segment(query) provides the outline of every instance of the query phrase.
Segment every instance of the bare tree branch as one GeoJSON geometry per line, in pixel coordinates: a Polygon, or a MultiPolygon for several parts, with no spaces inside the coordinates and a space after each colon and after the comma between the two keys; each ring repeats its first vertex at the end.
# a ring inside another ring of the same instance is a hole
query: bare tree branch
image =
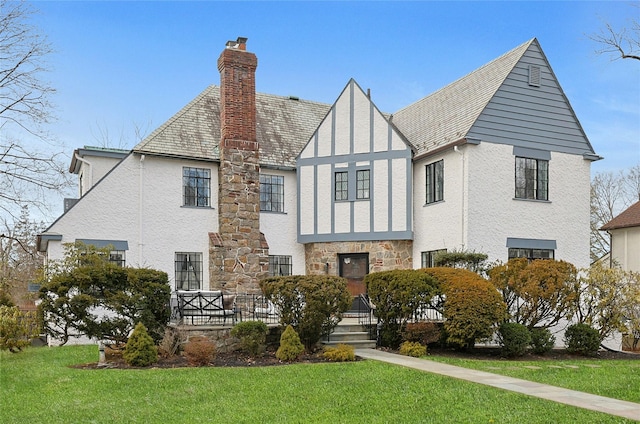
{"type": "MultiPolygon", "coordinates": [[[[625,59],[640,60],[640,23],[637,18],[631,18],[631,23],[629,28],[623,28],[620,30],[615,30],[610,23],[605,23],[605,29],[601,29],[599,33],[590,35],[589,38],[602,46],[595,52],[598,54],[608,54],[612,56],[612,60],[625,59]]],[[[636,4],[632,4],[633,7],[640,7],[636,4]]]]}

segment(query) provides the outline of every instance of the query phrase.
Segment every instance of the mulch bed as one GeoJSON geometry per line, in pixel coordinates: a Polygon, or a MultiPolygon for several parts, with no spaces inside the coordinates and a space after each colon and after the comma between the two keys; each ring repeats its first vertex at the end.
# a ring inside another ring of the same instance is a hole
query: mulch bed
{"type": "MultiPolygon", "coordinates": [[[[287,365],[294,363],[320,363],[328,361],[322,357],[321,351],[314,353],[303,353],[296,361],[290,362],[280,361],[275,355],[275,351],[268,350],[262,355],[256,357],[252,357],[246,353],[238,351],[227,353],[217,353],[208,366],[213,367],[257,367],[287,365]]],[[[164,356],[160,356],[158,362],[148,367],[136,367],[126,364],[121,355],[116,353],[108,353],[106,363],[100,367],[97,362],[75,365],[72,368],[87,369],[134,369],[141,368],[145,369],[162,368],[175,368],[192,367],[184,356],[180,355],[164,356]]]]}
{"type": "MultiPolygon", "coordinates": [[[[623,352],[599,351],[595,357],[591,357],[572,354],[563,349],[555,349],[545,355],[537,355],[529,353],[521,357],[507,359],[502,356],[499,348],[487,347],[477,347],[466,351],[442,348],[432,348],[428,349],[428,355],[451,357],[463,359],[496,360],[525,361],[590,360],[596,359],[611,360],[640,360],[640,353],[623,352]]],[[[262,355],[254,357],[240,351],[216,354],[214,360],[207,366],[216,367],[258,367],[287,365],[293,363],[318,363],[329,362],[321,356],[321,351],[313,353],[305,353],[293,362],[283,362],[276,358],[274,350],[268,350],[262,355]]],[[[135,369],[141,367],[134,367],[125,363],[121,355],[112,352],[107,354],[107,363],[99,367],[97,362],[84,364],[74,365],[73,368],[86,369],[135,369]]],[[[191,367],[186,358],[180,355],[161,356],[156,364],[143,369],[166,368],[176,368],[191,367]]],[[[379,348],[394,353],[398,352],[391,349],[379,348]]]]}

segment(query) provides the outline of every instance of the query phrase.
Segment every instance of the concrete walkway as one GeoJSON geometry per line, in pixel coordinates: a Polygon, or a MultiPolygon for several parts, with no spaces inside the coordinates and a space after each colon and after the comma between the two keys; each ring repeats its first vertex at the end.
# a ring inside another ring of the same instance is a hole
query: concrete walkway
{"type": "Polygon", "coordinates": [[[450,365],[427,360],[394,354],[373,349],[356,349],[356,355],[362,358],[376,360],[469,381],[540,398],[630,419],[640,421],[640,404],[605,397],[514,378],[450,365]]]}

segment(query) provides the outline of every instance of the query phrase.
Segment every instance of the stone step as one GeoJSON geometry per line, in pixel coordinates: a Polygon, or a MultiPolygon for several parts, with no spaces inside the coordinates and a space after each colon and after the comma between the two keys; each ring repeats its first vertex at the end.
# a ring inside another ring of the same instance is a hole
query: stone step
{"type": "Polygon", "coordinates": [[[330,342],[322,341],[323,346],[335,346],[339,344],[346,344],[352,346],[356,349],[375,348],[376,346],[376,340],[354,340],[346,342],[334,341],[332,338],[330,342]]]}
{"type": "Polygon", "coordinates": [[[350,341],[365,340],[369,340],[369,333],[361,331],[354,331],[342,332],[338,331],[331,334],[329,338],[330,341],[341,341],[345,342],[350,341]]]}

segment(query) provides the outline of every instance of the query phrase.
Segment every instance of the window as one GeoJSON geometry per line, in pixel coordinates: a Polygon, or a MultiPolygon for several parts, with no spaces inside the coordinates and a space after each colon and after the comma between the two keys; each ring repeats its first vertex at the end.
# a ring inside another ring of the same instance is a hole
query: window
{"type": "Polygon", "coordinates": [[[421,252],[421,267],[424,268],[434,267],[435,265],[435,260],[437,255],[441,253],[445,253],[448,251],[445,249],[438,249],[440,250],[435,250],[423,252],[421,252]]]}
{"type": "Polygon", "coordinates": [[[335,172],[335,201],[344,200],[348,200],[348,172],[335,172]]]}
{"type": "Polygon", "coordinates": [[[175,282],[177,290],[197,290],[201,289],[202,273],[203,266],[202,261],[202,253],[192,252],[179,252],[175,254],[175,282]]]}
{"type": "Polygon", "coordinates": [[[292,269],[291,256],[281,256],[269,255],[269,276],[285,276],[292,275],[292,269]]]}
{"type": "Polygon", "coordinates": [[[444,172],[444,160],[439,161],[426,165],[426,203],[428,204],[441,201],[443,200],[444,172]]]}
{"type": "Polygon", "coordinates": [[[210,169],[183,167],[183,206],[210,207],[210,169]]]}
{"type": "Polygon", "coordinates": [[[109,256],[109,261],[118,265],[124,268],[126,263],[125,258],[125,251],[115,250],[114,251],[110,251],[109,256]]]}
{"type": "Polygon", "coordinates": [[[357,184],[356,189],[356,199],[369,199],[370,179],[370,170],[358,170],[356,173],[356,180],[357,184]]]}
{"type": "Polygon", "coordinates": [[[284,177],[277,175],[260,175],[260,211],[284,212],[284,177]]]}
{"type": "Polygon", "coordinates": [[[541,259],[554,259],[554,249],[542,249],[520,248],[508,248],[508,255],[509,259],[516,258],[527,258],[528,260],[541,259]]]}
{"type": "Polygon", "coordinates": [[[516,157],[515,182],[515,197],[521,199],[548,200],[548,160],[520,157],[516,157]]]}

